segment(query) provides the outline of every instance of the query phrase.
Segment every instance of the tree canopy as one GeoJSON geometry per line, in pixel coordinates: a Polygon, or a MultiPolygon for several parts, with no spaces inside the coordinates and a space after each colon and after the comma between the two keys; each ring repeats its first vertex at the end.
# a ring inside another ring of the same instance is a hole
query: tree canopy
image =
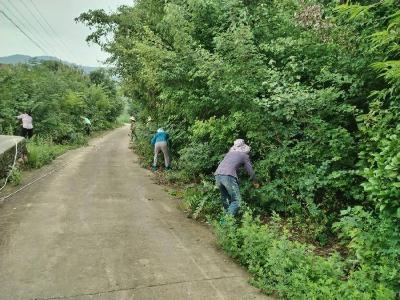
{"type": "Polygon", "coordinates": [[[246,203],[262,216],[276,212],[287,219],[300,218],[302,223],[315,224],[308,228],[315,241],[323,243],[327,236],[338,235],[348,248],[346,279],[341,295],[345,298],[394,299],[399,290],[400,229],[400,126],[399,95],[400,75],[400,11],[396,0],[350,2],[299,0],[226,0],[138,0],[133,7],[123,6],[114,13],[96,10],[83,13],[78,19],[93,29],[87,40],[97,43],[109,52],[122,78],[123,89],[138,110],[139,118],[143,121],[150,117],[170,131],[180,177],[190,180],[211,175],[221,157],[236,138],[244,138],[250,144],[257,174],[263,184],[261,190],[244,189],[246,203]]]}
{"type": "Polygon", "coordinates": [[[94,130],[109,128],[119,115],[123,107],[123,103],[116,90],[116,84],[104,70],[95,71],[88,76],[79,69],[54,61],[45,61],[32,64],[4,65],[0,70],[0,133],[17,134],[19,125],[16,119],[17,115],[24,111],[30,112],[34,120],[34,130],[36,134],[50,137],[56,142],[72,142],[84,133],[82,117],[86,117],[92,120],[94,130]]]}

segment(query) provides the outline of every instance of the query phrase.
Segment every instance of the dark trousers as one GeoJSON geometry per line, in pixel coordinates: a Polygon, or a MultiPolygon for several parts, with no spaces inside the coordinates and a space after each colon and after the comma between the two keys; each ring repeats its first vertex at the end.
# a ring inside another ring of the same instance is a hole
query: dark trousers
{"type": "Polygon", "coordinates": [[[236,215],[240,206],[241,202],[241,197],[238,182],[236,178],[232,176],[226,175],[216,175],[215,178],[217,187],[220,189],[221,195],[221,201],[223,205],[225,212],[226,212],[234,216],[236,215]]]}
{"type": "Polygon", "coordinates": [[[90,135],[91,133],[91,126],[87,124],[86,126],[85,124],[85,131],[87,135],[90,135]]]}
{"type": "Polygon", "coordinates": [[[21,128],[21,136],[22,136],[27,139],[32,137],[33,133],[33,129],[31,129],[21,128]]]}

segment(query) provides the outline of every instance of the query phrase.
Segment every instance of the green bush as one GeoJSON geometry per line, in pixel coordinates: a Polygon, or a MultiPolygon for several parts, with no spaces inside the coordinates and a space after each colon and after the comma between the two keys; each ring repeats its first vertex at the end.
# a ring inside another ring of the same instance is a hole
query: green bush
{"type": "MultiPolygon", "coordinates": [[[[348,265],[344,259],[337,253],[326,257],[315,255],[311,246],[294,241],[288,232],[282,231],[281,227],[273,223],[269,224],[263,224],[257,219],[253,219],[251,212],[246,211],[240,225],[231,217],[225,218],[225,223],[214,222],[214,226],[220,246],[241,263],[246,266],[254,277],[253,283],[268,293],[275,294],[286,299],[395,299],[398,288],[396,284],[390,284],[390,280],[395,283],[396,265],[388,269],[388,260],[380,271],[386,274],[387,278],[376,279],[371,277],[378,271],[369,269],[369,264],[359,264],[348,265]]],[[[391,245],[391,250],[396,245],[391,245]]]]}
{"type": "Polygon", "coordinates": [[[210,160],[209,158],[211,155],[212,150],[207,143],[198,143],[196,144],[192,144],[180,150],[179,155],[178,167],[186,173],[189,178],[194,179],[198,178],[199,174],[204,174],[209,172],[215,165],[215,161],[210,160]]]}
{"type": "MultiPolygon", "coordinates": [[[[157,125],[165,127],[171,135],[171,148],[176,171],[169,175],[171,180],[191,180],[194,184],[210,176],[235,139],[243,137],[252,147],[251,156],[261,187],[257,192],[240,176],[244,202],[267,220],[277,212],[288,230],[282,234],[274,229],[274,224],[262,225],[247,216],[241,226],[232,222],[217,228],[223,247],[248,267],[255,276],[255,282],[265,290],[288,298],[333,299],[393,299],[398,289],[398,243],[400,184],[399,104],[400,98],[400,13],[397,1],[327,1],[301,0],[263,1],[173,0],[162,3],[154,0],[140,0],[132,7],[122,7],[116,12],[92,11],[82,14],[78,19],[95,29],[88,39],[99,44],[110,52],[120,73],[125,94],[132,98],[131,108],[143,124],[149,116],[154,121],[136,138],[135,149],[147,164],[151,164],[152,152],[149,140],[157,125]],[[294,239],[329,245],[338,238],[349,251],[349,256],[341,259],[336,255],[326,258],[315,256],[311,247],[298,243],[294,239]],[[298,232],[300,236],[290,236],[289,232],[298,232]]],[[[208,213],[218,219],[221,208],[217,201],[217,192],[201,186],[189,188],[185,201],[191,210],[195,211],[204,204],[208,213]]]]}
{"type": "Polygon", "coordinates": [[[135,135],[133,143],[133,148],[138,155],[142,158],[141,163],[147,167],[152,165],[153,161],[154,153],[153,148],[150,142],[152,137],[154,133],[148,125],[138,122],[137,123],[135,129],[135,135]]]}
{"type": "Polygon", "coordinates": [[[112,127],[123,108],[124,103],[116,90],[116,84],[107,72],[101,69],[93,72],[90,76],[85,75],[80,69],[54,61],[46,61],[38,63],[30,63],[14,65],[6,65],[0,69],[0,134],[19,134],[20,123],[15,117],[24,111],[29,111],[33,118],[34,133],[43,136],[50,136],[55,143],[71,143],[76,144],[81,143],[82,137],[85,133],[82,117],[88,117],[92,123],[92,130],[103,130],[112,127]]]}
{"type": "Polygon", "coordinates": [[[349,251],[349,260],[360,268],[351,274],[348,285],[357,284],[357,280],[362,280],[358,283],[363,283],[360,289],[366,289],[370,286],[379,286],[377,293],[382,293],[381,297],[376,294],[376,297],[383,299],[382,295],[391,298],[395,297],[394,291],[400,291],[400,233],[398,220],[394,220],[381,215],[375,215],[370,212],[365,211],[361,206],[359,206],[342,211],[342,218],[334,225],[349,251]]]}
{"type": "Polygon", "coordinates": [[[170,171],[165,174],[165,178],[169,183],[174,184],[178,183],[179,184],[187,184],[191,182],[192,180],[191,178],[192,176],[188,174],[184,171],[180,170],[175,171],[175,170],[170,171]]]}
{"type": "Polygon", "coordinates": [[[20,185],[20,184],[22,180],[22,172],[19,167],[15,167],[10,170],[11,173],[10,174],[9,180],[12,184],[16,186],[20,185]]]}
{"type": "Polygon", "coordinates": [[[47,139],[39,137],[29,140],[27,144],[28,157],[27,166],[31,168],[39,168],[49,163],[53,160],[60,155],[64,153],[72,147],[71,145],[65,145],[57,144],[53,143],[51,139],[47,139]]]}
{"type": "Polygon", "coordinates": [[[203,219],[214,219],[218,217],[222,213],[221,204],[219,200],[219,195],[216,188],[214,184],[208,181],[203,180],[200,185],[191,188],[187,188],[185,192],[183,197],[183,201],[185,208],[188,212],[191,217],[203,219]]]}

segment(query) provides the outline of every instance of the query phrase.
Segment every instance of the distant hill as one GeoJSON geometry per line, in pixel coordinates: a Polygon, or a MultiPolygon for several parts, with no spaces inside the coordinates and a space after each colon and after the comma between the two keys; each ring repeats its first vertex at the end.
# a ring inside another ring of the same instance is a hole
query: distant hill
{"type": "Polygon", "coordinates": [[[60,61],[68,65],[75,66],[82,68],[84,72],[88,74],[89,73],[100,68],[100,67],[83,66],[74,64],[69,62],[63,61],[56,57],[50,56],[40,56],[32,57],[32,56],[16,54],[16,55],[7,56],[3,57],[0,57],[0,64],[11,64],[26,63],[30,61],[47,61],[45,60],[60,61]]]}

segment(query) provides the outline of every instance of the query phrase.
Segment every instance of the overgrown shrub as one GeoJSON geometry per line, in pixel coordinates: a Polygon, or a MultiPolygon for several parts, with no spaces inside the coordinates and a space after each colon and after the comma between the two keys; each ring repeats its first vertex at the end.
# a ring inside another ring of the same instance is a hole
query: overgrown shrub
{"type": "Polygon", "coordinates": [[[400,229],[398,220],[391,219],[381,215],[375,215],[370,212],[365,211],[360,205],[355,207],[342,211],[342,217],[339,222],[335,223],[335,228],[339,231],[344,243],[349,250],[349,260],[355,265],[360,267],[350,276],[351,281],[358,278],[363,278],[365,285],[373,285],[378,284],[379,286],[377,293],[381,293],[380,298],[385,299],[383,296],[390,298],[396,297],[394,291],[400,291],[400,273],[399,269],[400,261],[400,229]]]}
{"type": "Polygon", "coordinates": [[[214,184],[208,181],[203,180],[200,185],[191,188],[187,188],[183,196],[183,202],[187,211],[189,216],[196,218],[205,219],[215,219],[220,216],[222,212],[218,194],[217,189],[214,184]]]}
{"type": "MultiPolygon", "coordinates": [[[[254,277],[253,281],[259,287],[268,293],[276,294],[286,299],[395,299],[398,286],[394,280],[391,284],[387,278],[380,280],[371,277],[376,271],[369,269],[370,263],[354,264],[348,265],[344,259],[337,253],[324,258],[313,253],[313,247],[294,241],[288,232],[282,231],[282,227],[272,224],[263,224],[257,219],[253,218],[251,212],[247,211],[244,215],[240,226],[232,217],[226,218],[224,223],[213,222],[220,246],[241,263],[247,267],[254,277]]],[[[386,261],[386,268],[380,270],[392,279],[396,271],[392,269],[387,269],[388,265],[386,261]]]]}
{"type": "Polygon", "coordinates": [[[20,122],[16,116],[25,111],[30,112],[33,118],[34,128],[34,133],[44,136],[50,136],[55,143],[79,143],[85,133],[82,117],[88,117],[92,123],[92,130],[102,130],[110,128],[122,111],[124,103],[116,90],[116,85],[105,71],[101,69],[93,72],[90,76],[85,75],[80,69],[65,65],[59,62],[51,61],[45,61],[40,63],[32,63],[3,66],[0,70],[0,134],[19,134],[20,122]]]}
{"type": "MultiPolygon", "coordinates": [[[[251,157],[262,187],[255,191],[240,177],[244,201],[267,221],[275,212],[283,217],[290,230],[282,235],[277,233],[272,225],[262,225],[247,216],[241,226],[230,224],[217,227],[223,247],[247,266],[255,276],[257,284],[265,290],[290,298],[331,299],[393,299],[398,291],[398,243],[400,184],[399,104],[400,72],[400,13],[397,1],[322,1],[306,0],[258,1],[230,0],[174,0],[161,3],[155,0],[140,0],[132,7],[120,7],[117,12],[91,11],[78,17],[95,30],[87,39],[98,43],[110,52],[123,79],[123,86],[142,122],[151,117],[155,125],[165,127],[171,134],[172,152],[177,169],[174,180],[191,180],[195,182],[210,176],[235,139],[243,138],[252,146],[251,157]],[[339,236],[349,251],[349,257],[318,257],[312,253],[312,247],[295,242],[289,233],[296,230],[303,233],[310,229],[306,240],[314,243],[327,244],[339,236]]],[[[198,191],[201,187],[188,189],[187,206],[195,211],[205,199],[213,204],[214,190],[198,191]]],[[[152,154],[148,133],[137,138],[136,149],[149,164],[152,154]]],[[[221,207],[215,206],[214,214],[217,218],[221,207]]]]}
{"type": "Polygon", "coordinates": [[[39,168],[47,164],[48,164],[58,156],[62,154],[72,147],[71,145],[56,144],[49,138],[36,137],[36,138],[29,140],[27,144],[28,156],[27,166],[33,168],[39,168]]]}
{"type": "Polygon", "coordinates": [[[21,183],[22,179],[22,172],[19,167],[15,167],[10,170],[10,175],[9,180],[13,185],[17,186],[21,183]]]}
{"type": "Polygon", "coordinates": [[[135,136],[131,138],[133,138],[133,148],[135,151],[142,159],[141,161],[144,166],[151,166],[153,162],[154,153],[153,152],[153,148],[150,142],[151,142],[152,134],[154,134],[149,126],[145,123],[137,122],[135,126],[135,136]]]}
{"type": "Polygon", "coordinates": [[[194,179],[198,178],[199,174],[203,174],[208,173],[215,166],[215,162],[209,159],[211,155],[212,150],[207,143],[195,143],[188,146],[179,151],[179,155],[180,153],[178,164],[177,166],[185,172],[189,178],[194,179]]]}

